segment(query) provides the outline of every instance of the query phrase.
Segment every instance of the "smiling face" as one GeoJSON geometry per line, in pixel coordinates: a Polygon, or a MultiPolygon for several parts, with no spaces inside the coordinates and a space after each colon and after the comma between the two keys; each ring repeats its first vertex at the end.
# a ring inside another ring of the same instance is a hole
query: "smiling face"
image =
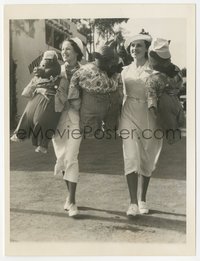
{"type": "Polygon", "coordinates": [[[75,51],[73,47],[69,41],[64,41],[62,45],[62,47],[61,54],[64,62],[68,62],[69,64],[73,64],[77,62],[77,58],[78,54],[75,51]]]}
{"type": "Polygon", "coordinates": [[[130,45],[130,53],[132,57],[132,58],[138,60],[146,58],[144,59],[146,59],[147,48],[144,41],[142,40],[137,40],[133,41],[130,45]]]}

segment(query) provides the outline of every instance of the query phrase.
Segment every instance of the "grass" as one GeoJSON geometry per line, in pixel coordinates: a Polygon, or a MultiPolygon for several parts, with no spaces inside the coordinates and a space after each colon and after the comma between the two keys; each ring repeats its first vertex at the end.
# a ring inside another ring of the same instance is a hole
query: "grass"
{"type": "MultiPolygon", "coordinates": [[[[80,149],[79,158],[80,172],[122,175],[123,173],[123,159],[121,139],[119,138],[115,140],[83,140],[80,149]]],[[[10,150],[10,170],[33,171],[53,171],[54,166],[56,159],[52,145],[51,143],[47,154],[35,153],[30,141],[29,140],[22,143],[11,143],[10,150]]],[[[185,180],[186,176],[186,138],[182,138],[181,141],[173,145],[164,144],[157,167],[154,173],[154,177],[165,179],[178,179],[185,180]]]]}

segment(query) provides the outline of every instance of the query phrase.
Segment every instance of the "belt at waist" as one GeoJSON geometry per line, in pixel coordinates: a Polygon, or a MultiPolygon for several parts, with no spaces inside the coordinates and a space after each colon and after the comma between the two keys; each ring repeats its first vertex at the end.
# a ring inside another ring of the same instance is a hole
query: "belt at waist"
{"type": "Polygon", "coordinates": [[[135,101],[136,102],[143,103],[147,103],[147,100],[143,100],[137,97],[129,96],[126,97],[129,98],[135,101]]]}

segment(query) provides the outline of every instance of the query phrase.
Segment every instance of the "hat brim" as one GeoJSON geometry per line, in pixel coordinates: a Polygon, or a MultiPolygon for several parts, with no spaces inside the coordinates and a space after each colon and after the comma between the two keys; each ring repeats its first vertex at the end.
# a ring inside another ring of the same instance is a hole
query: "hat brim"
{"type": "MultiPolygon", "coordinates": [[[[70,38],[71,41],[75,43],[78,48],[83,56],[84,56],[83,50],[83,46],[81,42],[77,42],[79,41],[75,38],[70,38]]],[[[79,40],[81,41],[80,38],[79,40]]]]}
{"type": "Polygon", "coordinates": [[[146,41],[150,43],[151,43],[152,39],[153,38],[149,35],[141,34],[137,34],[139,35],[135,35],[131,37],[126,40],[124,45],[127,50],[128,48],[133,41],[141,40],[146,41]]]}
{"type": "Polygon", "coordinates": [[[156,53],[160,58],[165,59],[170,59],[171,58],[171,54],[169,50],[167,50],[164,52],[154,49],[152,46],[150,46],[148,51],[149,53],[152,52],[156,53]]]}

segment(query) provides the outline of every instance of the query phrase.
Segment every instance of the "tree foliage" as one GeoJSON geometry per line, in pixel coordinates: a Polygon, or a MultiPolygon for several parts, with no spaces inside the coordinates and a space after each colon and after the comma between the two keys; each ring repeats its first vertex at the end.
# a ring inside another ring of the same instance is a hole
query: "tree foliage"
{"type": "Polygon", "coordinates": [[[95,19],[94,24],[99,34],[102,38],[107,40],[108,41],[110,37],[114,36],[115,35],[114,26],[123,22],[127,22],[129,20],[126,18],[113,18],[111,19],[95,19]]]}
{"type": "Polygon", "coordinates": [[[123,22],[127,22],[128,18],[108,18],[104,19],[72,19],[72,23],[73,21],[77,26],[77,30],[86,37],[87,41],[88,47],[87,51],[89,55],[93,52],[95,51],[96,45],[98,45],[100,41],[101,40],[105,40],[103,41],[107,42],[112,39],[114,39],[117,35],[118,39],[119,37],[123,38],[122,34],[120,35],[118,31],[117,33],[114,29],[115,25],[119,25],[123,22]]]}
{"type": "Polygon", "coordinates": [[[16,20],[11,20],[11,28],[12,32],[14,32],[18,35],[20,35],[22,32],[31,37],[34,38],[36,28],[35,30],[35,22],[39,20],[35,19],[18,19],[16,20]]]}

